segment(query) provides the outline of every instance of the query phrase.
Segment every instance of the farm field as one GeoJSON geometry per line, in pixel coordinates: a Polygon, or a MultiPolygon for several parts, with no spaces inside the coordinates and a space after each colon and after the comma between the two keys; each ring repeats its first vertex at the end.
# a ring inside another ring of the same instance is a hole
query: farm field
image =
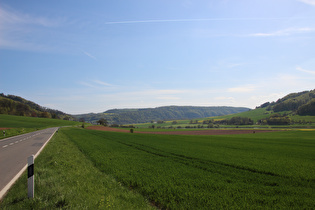
{"type": "MultiPolygon", "coordinates": [[[[267,132],[271,132],[278,131],[280,130],[268,129],[154,129],[136,128],[138,129],[133,129],[134,131],[132,132],[136,133],[157,134],[178,135],[223,135],[242,134],[256,133],[267,132]]],[[[130,128],[117,128],[101,126],[90,126],[86,129],[105,131],[118,132],[130,133],[130,128]]]]}
{"type": "Polygon", "coordinates": [[[285,131],[279,132],[233,135],[209,136],[183,136],[109,132],[78,129],[73,128],[65,130],[65,135],[76,144],[89,160],[102,172],[110,175],[127,187],[141,194],[152,203],[160,208],[181,209],[222,208],[315,208],[315,163],[314,159],[315,147],[315,131],[285,131]]]}
{"type": "MultiPolygon", "coordinates": [[[[83,123],[72,121],[54,119],[41,118],[29,117],[20,116],[8,115],[0,114],[0,130],[6,130],[6,137],[8,137],[21,134],[31,132],[40,129],[51,127],[68,126],[79,125],[83,123]]],[[[0,139],[1,139],[5,138],[4,137],[1,132],[0,139]]]]}
{"type": "Polygon", "coordinates": [[[34,199],[28,199],[27,194],[27,170],[19,179],[8,192],[6,196],[0,201],[0,209],[92,209],[153,209],[149,202],[143,198],[140,194],[131,191],[123,186],[110,175],[102,173],[98,168],[94,167],[94,163],[87,159],[74,143],[67,138],[66,134],[70,128],[62,128],[54,136],[44,149],[42,153],[35,159],[35,195],[34,199]]]}
{"type": "Polygon", "coordinates": [[[9,115],[0,114],[0,127],[21,128],[21,127],[26,128],[46,128],[50,127],[67,126],[68,126],[83,124],[78,122],[65,120],[55,119],[46,118],[28,117],[21,116],[9,115]]]}

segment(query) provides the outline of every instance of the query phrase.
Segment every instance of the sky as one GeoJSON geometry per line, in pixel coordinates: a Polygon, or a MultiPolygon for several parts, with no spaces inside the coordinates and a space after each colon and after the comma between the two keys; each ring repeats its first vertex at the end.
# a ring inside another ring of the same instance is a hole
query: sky
{"type": "Polygon", "coordinates": [[[0,93],[17,95],[46,107],[59,110],[70,114],[97,113],[116,108],[149,108],[172,105],[185,106],[230,106],[254,108],[266,102],[274,101],[290,93],[315,89],[315,0],[124,0],[91,0],[87,1],[77,0],[57,0],[53,1],[31,0],[0,0],[0,93]]]}

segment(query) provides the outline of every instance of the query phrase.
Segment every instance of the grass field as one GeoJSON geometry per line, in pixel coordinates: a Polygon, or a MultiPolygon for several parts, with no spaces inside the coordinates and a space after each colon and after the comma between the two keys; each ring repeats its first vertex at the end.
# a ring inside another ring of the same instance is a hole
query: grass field
{"type": "Polygon", "coordinates": [[[314,131],[292,131],[272,133],[226,136],[178,136],[131,134],[95,131],[79,129],[68,129],[64,133],[67,138],[74,142],[90,161],[103,173],[114,177],[125,186],[142,195],[156,205],[163,208],[180,209],[217,208],[315,208],[315,167],[314,156],[315,152],[314,131]]]}
{"type": "Polygon", "coordinates": [[[74,128],[62,128],[52,139],[35,161],[35,198],[32,200],[27,198],[27,173],[25,172],[0,203],[0,209],[93,209],[152,209],[149,203],[141,195],[131,191],[124,187],[110,175],[101,172],[98,168],[94,167],[94,163],[85,157],[82,153],[66,135],[74,128]]]}
{"type": "MultiPolygon", "coordinates": [[[[50,127],[69,126],[78,125],[83,124],[81,123],[73,121],[71,121],[55,119],[42,118],[26,117],[22,116],[6,115],[0,114],[0,128],[9,128],[11,129],[6,129],[6,135],[5,137],[8,137],[17,135],[34,131],[40,129],[42,129],[50,127]]],[[[0,132],[0,139],[4,138],[1,130],[0,132]]]]}
{"type": "Polygon", "coordinates": [[[64,120],[56,119],[44,118],[26,117],[22,116],[6,115],[0,114],[0,127],[21,128],[46,128],[51,127],[66,126],[70,126],[80,124],[79,122],[64,120]]]}
{"type": "Polygon", "coordinates": [[[89,130],[77,128],[63,128],[58,134],[48,145],[36,161],[37,173],[35,180],[37,192],[36,197],[33,201],[26,199],[26,174],[13,188],[8,195],[0,205],[0,209],[33,208],[84,208],[145,209],[150,208],[149,202],[159,208],[176,209],[203,209],[208,208],[215,209],[220,208],[233,209],[237,208],[246,209],[269,208],[294,209],[315,209],[315,131],[286,131],[280,132],[239,135],[211,136],[185,136],[120,133],[89,130]]]}

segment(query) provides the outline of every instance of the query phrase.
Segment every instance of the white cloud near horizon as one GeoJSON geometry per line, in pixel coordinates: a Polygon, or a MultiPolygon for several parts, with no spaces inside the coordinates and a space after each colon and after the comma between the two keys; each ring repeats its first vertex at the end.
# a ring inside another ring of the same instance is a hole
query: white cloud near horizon
{"type": "Polygon", "coordinates": [[[256,87],[253,85],[248,85],[244,86],[241,86],[229,88],[228,87],[227,92],[236,93],[249,93],[255,91],[256,87]]]}
{"type": "Polygon", "coordinates": [[[309,70],[304,69],[300,67],[296,67],[297,70],[303,72],[310,74],[315,75],[315,71],[309,70]]]}
{"type": "Polygon", "coordinates": [[[315,0],[298,0],[301,2],[311,5],[315,6],[315,0]]]}

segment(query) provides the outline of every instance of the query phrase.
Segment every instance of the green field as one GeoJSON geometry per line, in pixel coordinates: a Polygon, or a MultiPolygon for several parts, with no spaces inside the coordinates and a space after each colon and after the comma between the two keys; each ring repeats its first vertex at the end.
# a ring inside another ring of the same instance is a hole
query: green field
{"type": "Polygon", "coordinates": [[[71,128],[62,128],[51,140],[44,149],[42,153],[35,159],[35,195],[34,199],[27,199],[27,172],[25,172],[9,191],[0,203],[0,209],[152,209],[149,203],[139,194],[132,192],[124,187],[109,174],[105,174],[98,170],[90,160],[86,158],[73,142],[68,139],[66,135],[71,128]]]}
{"type": "Polygon", "coordinates": [[[0,114],[0,127],[21,128],[46,128],[50,127],[67,126],[77,125],[81,123],[74,121],[63,120],[57,119],[44,118],[28,117],[21,116],[9,115],[0,114]]]}
{"type": "Polygon", "coordinates": [[[105,173],[112,175],[126,186],[140,193],[157,205],[161,207],[181,209],[203,208],[207,207],[220,208],[253,208],[264,207],[289,208],[296,207],[315,208],[315,165],[314,158],[315,150],[314,131],[303,132],[297,131],[231,136],[176,136],[129,134],[75,130],[71,130],[67,135],[94,164],[98,168],[105,173]]]}
{"type": "Polygon", "coordinates": [[[43,188],[37,195],[34,201],[25,200],[25,194],[17,194],[26,187],[19,183],[15,185],[0,207],[13,209],[17,207],[48,208],[56,207],[75,208],[97,208],[102,204],[101,208],[130,209],[150,208],[149,202],[158,208],[177,209],[215,209],[219,208],[236,209],[278,208],[283,209],[315,209],[315,131],[284,131],[280,132],[217,136],[186,136],[120,133],[88,130],[77,128],[62,128],[56,138],[52,139],[38,159],[38,164],[42,165],[37,180],[37,188],[43,188]],[[110,179],[111,187],[107,185],[110,179]],[[118,192],[113,189],[119,187],[118,192]]]}
{"type": "MultiPolygon", "coordinates": [[[[9,128],[11,129],[6,129],[6,137],[8,137],[25,133],[31,132],[37,130],[51,127],[70,126],[76,125],[80,125],[83,124],[75,121],[71,121],[56,119],[41,118],[29,117],[20,116],[8,115],[0,114],[0,128],[9,128]]],[[[0,137],[0,139],[3,139],[4,137],[1,132],[0,137]]]]}

